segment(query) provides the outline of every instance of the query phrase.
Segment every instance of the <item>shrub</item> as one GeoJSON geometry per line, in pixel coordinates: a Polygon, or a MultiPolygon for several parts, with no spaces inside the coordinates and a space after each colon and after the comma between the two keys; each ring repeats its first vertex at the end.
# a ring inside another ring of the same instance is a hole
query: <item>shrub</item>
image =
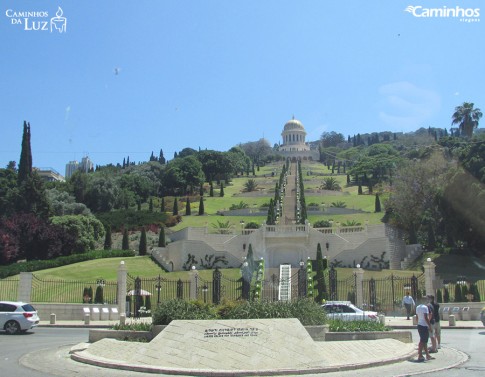
{"type": "Polygon", "coordinates": [[[142,322],[132,322],[132,323],[121,325],[123,324],[117,324],[113,325],[112,330],[120,330],[141,331],[151,331],[152,325],[148,323],[142,322]]]}
{"type": "Polygon", "coordinates": [[[361,224],[361,223],[355,220],[347,220],[341,224],[343,225],[341,226],[360,226],[361,224]]]}
{"type": "Polygon", "coordinates": [[[345,202],[341,201],[336,201],[338,202],[333,202],[331,203],[331,207],[338,208],[346,208],[347,206],[345,202]]]}
{"type": "Polygon", "coordinates": [[[331,227],[331,223],[327,220],[318,220],[320,221],[316,221],[313,225],[313,228],[326,228],[331,227]]]}
{"type": "Polygon", "coordinates": [[[321,325],[326,323],[326,315],[319,305],[315,303],[312,299],[303,299],[292,302],[284,302],[282,301],[270,302],[262,300],[248,301],[241,301],[238,305],[230,306],[226,305],[220,314],[224,313],[224,319],[237,319],[260,318],[298,318],[303,325],[321,325]]]}
{"type": "Polygon", "coordinates": [[[377,331],[390,331],[393,329],[384,325],[379,322],[363,320],[361,321],[352,321],[332,320],[328,320],[329,328],[329,332],[354,332],[377,331]]]}
{"type": "Polygon", "coordinates": [[[205,304],[198,301],[188,301],[173,299],[174,300],[163,301],[153,312],[153,325],[168,325],[173,320],[203,320],[216,319],[217,317],[215,311],[209,304],[205,304]]]}
{"type": "Polygon", "coordinates": [[[134,252],[129,250],[113,250],[105,251],[98,250],[80,254],[75,254],[68,256],[64,256],[48,260],[36,260],[32,261],[15,263],[5,266],[0,266],[0,279],[19,274],[21,272],[31,272],[45,269],[58,267],[75,263],[96,259],[116,257],[131,257],[135,256],[134,252]]]}
{"type": "Polygon", "coordinates": [[[229,209],[232,210],[245,209],[249,207],[250,206],[246,203],[242,201],[240,201],[240,202],[236,204],[232,204],[229,209]]]}
{"type": "Polygon", "coordinates": [[[327,190],[336,191],[340,191],[341,189],[341,188],[337,180],[333,177],[327,177],[329,178],[325,178],[321,187],[322,189],[327,190]]]}
{"type": "Polygon", "coordinates": [[[162,226],[167,221],[169,216],[167,214],[159,212],[140,211],[136,211],[132,209],[126,210],[119,210],[97,214],[97,218],[102,222],[105,227],[109,225],[112,231],[118,232],[122,230],[123,227],[131,230],[138,229],[144,226],[153,225],[162,226]]]}
{"type": "Polygon", "coordinates": [[[258,223],[254,222],[249,222],[243,227],[246,229],[259,229],[260,227],[260,225],[258,223]]]}
{"type": "Polygon", "coordinates": [[[254,179],[248,179],[244,184],[244,191],[249,192],[256,191],[258,185],[254,179]]]}

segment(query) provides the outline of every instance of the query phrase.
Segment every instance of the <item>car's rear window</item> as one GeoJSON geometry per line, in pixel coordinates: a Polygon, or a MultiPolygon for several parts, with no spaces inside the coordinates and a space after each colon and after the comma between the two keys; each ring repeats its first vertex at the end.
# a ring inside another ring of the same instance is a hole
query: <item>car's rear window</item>
{"type": "Polygon", "coordinates": [[[23,311],[30,312],[34,312],[35,310],[33,306],[29,304],[24,304],[26,305],[22,305],[22,308],[25,310],[23,311]]]}

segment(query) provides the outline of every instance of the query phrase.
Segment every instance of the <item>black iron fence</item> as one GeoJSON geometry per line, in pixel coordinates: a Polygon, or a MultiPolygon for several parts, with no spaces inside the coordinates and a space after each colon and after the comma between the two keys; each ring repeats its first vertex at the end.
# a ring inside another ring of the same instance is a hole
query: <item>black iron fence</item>
{"type": "Polygon", "coordinates": [[[117,281],[106,281],[103,279],[98,279],[95,281],[75,281],[48,279],[43,279],[33,274],[32,279],[31,302],[38,302],[61,303],[97,303],[116,304],[117,300],[117,281]]]}
{"type": "Polygon", "coordinates": [[[407,277],[397,276],[392,274],[384,278],[380,279],[369,278],[371,279],[364,279],[362,283],[363,287],[363,309],[386,313],[396,312],[401,309],[402,300],[407,291],[416,300],[422,298],[425,294],[425,278],[423,273],[418,276],[407,277]]]}
{"type": "Polygon", "coordinates": [[[10,301],[16,301],[18,297],[18,290],[19,280],[18,276],[14,277],[10,277],[5,279],[0,279],[0,298],[1,300],[10,301]]]}

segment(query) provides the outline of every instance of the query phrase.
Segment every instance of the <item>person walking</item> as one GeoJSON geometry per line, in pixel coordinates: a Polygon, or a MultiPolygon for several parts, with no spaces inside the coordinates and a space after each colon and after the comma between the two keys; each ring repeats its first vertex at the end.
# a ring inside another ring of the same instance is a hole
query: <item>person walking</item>
{"type": "Polygon", "coordinates": [[[436,315],[432,304],[432,300],[434,300],[434,296],[430,295],[426,296],[427,301],[426,305],[428,308],[428,318],[430,322],[431,326],[429,333],[429,335],[431,342],[431,347],[429,348],[429,352],[432,353],[437,353],[437,344],[436,335],[434,329],[435,319],[436,315]]]}
{"type": "Polygon", "coordinates": [[[405,307],[407,316],[407,320],[409,320],[411,316],[415,306],[415,302],[411,295],[410,296],[410,292],[406,292],[406,295],[403,297],[402,304],[405,307]]]}
{"type": "Polygon", "coordinates": [[[433,295],[429,295],[428,297],[433,308],[433,313],[434,323],[432,324],[433,330],[434,335],[436,339],[436,350],[441,348],[440,344],[441,342],[441,331],[440,320],[440,316],[439,312],[440,306],[437,302],[434,301],[435,299],[433,295]]]}
{"type": "Polygon", "coordinates": [[[427,345],[431,328],[431,324],[428,316],[429,312],[428,306],[425,304],[421,304],[416,307],[416,314],[418,321],[417,329],[419,334],[418,353],[418,362],[424,362],[423,351],[424,351],[426,356],[426,360],[430,360],[435,358],[430,356],[429,351],[427,345]]]}

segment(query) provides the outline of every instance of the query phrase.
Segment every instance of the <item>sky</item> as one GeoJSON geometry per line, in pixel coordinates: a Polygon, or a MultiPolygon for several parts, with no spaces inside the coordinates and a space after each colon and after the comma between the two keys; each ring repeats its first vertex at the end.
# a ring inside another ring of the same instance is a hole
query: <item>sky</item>
{"type": "Polygon", "coordinates": [[[318,140],[322,132],[338,132],[346,136],[379,131],[410,132],[422,127],[450,128],[453,109],[467,100],[485,111],[485,49],[485,2],[478,0],[263,0],[100,0],[0,1],[0,167],[19,160],[23,121],[30,122],[33,165],[40,168],[52,168],[64,175],[66,163],[87,156],[97,165],[122,163],[124,156],[135,162],[147,161],[153,151],[157,157],[161,148],[167,160],[185,147],[225,151],[238,144],[265,138],[272,145],[280,142],[283,125],[294,116],[305,125],[308,141],[318,140]],[[436,17],[428,9],[457,9],[465,17],[436,17]]]}

